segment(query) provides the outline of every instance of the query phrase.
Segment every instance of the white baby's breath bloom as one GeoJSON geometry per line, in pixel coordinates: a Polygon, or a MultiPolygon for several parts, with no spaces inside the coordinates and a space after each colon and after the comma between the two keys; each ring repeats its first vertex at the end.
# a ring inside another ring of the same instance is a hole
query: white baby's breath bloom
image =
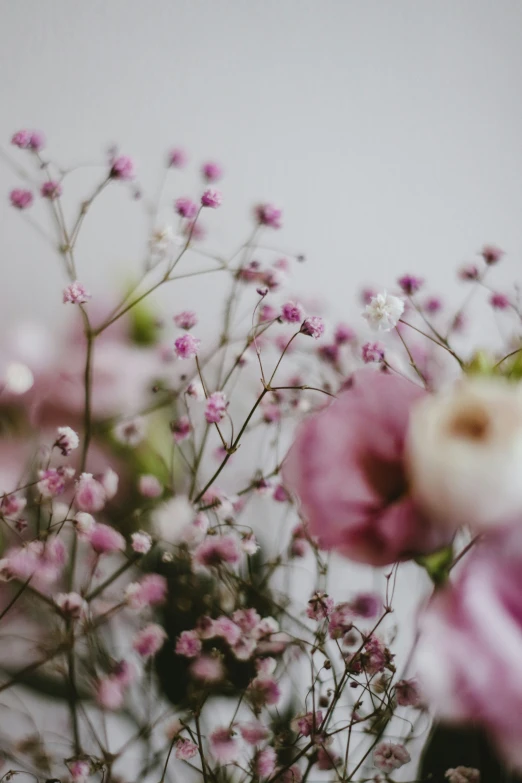
{"type": "Polygon", "coordinates": [[[76,513],[74,519],[76,528],[79,534],[83,535],[87,535],[93,528],[96,523],[94,518],[90,513],[80,511],[76,513]]]}
{"type": "Polygon", "coordinates": [[[389,331],[396,326],[404,310],[404,302],[402,298],[389,294],[385,291],[373,297],[363,312],[363,316],[372,328],[379,331],[389,331]]]}
{"type": "Polygon", "coordinates": [[[172,228],[169,224],[163,224],[165,225],[157,226],[153,231],[150,240],[150,247],[151,251],[160,254],[162,254],[166,252],[173,241],[174,235],[172,228]]]}
{"type": "Polygon", "coordinates": [[[28,366],[19,362],[10,362],[5,369],[4,378],[5,389],[15,395],[21,395],[27,392],[34,384],[34,378],[33,374],[28,366]]]}
{"type": "Polygon", "coordinates": [[[130,446],[136,446],[142,441],[146,433],[146,425],[145,420],[141,417],[135,417],[135,418],[122,421],[116,424],[113,431],[114,436],[118,442],[130,446]]]}
{"type": "Polygon", "coordinates": [[[411,414],[407,442],[408,471],[412,494],[420,506],[441,523],[453,529],[464,524],[480,531],[510,520],[522,511],[522,392],[520,386],[503,379],[476,378],[465,380],[448,390],[429,396],[417,403],[411,414]]]}
{"type": "Polygon", "coordinates": [[[149,552],[152,546],[152,540],[151,536],[147,533],[143,531],[132,533],[131,538],[131,544],[133,551],[139,554],[145,554],[149,552]]]}
{"type": "Polygon", "coordinates": [[[175,544],[179,543],[183,538],[187,527],[191,524],[195,516],[195,511],[187,496],[178,496],[157,507],[154,512],[152,518],[153,528],[159,540],[163,542],[175,544]]]}

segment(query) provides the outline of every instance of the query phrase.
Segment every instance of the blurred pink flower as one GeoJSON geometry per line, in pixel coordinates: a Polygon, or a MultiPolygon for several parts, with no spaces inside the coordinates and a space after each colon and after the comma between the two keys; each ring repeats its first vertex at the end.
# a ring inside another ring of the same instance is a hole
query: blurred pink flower
{"type": "Polygon", "coordinates": [[[413,384],[398,377],[362,370],[354,375],[352,385],[323,411],[308,418],[301,426],[283,467],[284,485],[297,495],[311,534],[318,537],[321,546],[327,549],[336,549],[349,558],[374,565],[383,565],[435,550],[446,542],[446,536],[431,526],[414,505],[407,491],[404,458],[404,444],[411,406],[425,393],[413,384]]]}

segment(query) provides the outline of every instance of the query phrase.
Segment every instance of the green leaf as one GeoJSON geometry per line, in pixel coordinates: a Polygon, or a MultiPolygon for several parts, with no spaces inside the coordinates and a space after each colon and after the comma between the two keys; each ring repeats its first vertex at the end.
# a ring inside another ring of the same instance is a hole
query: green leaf
{"type": "Polygon", "coordinates": [[[431,554],[422,556],[415,558],[415,562],[425,569],[435,585],[442,585],[447,581],[449,573],[449,569],[453,560],[453,547],[450,545],[431,554]]]}

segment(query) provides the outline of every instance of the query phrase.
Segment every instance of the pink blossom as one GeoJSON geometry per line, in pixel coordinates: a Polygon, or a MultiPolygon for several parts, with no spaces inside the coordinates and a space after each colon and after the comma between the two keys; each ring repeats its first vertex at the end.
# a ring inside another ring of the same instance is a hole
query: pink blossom
{"type": "Polygon", "coordinates": [[[119,421],[114,428],[113,432],[115,439],[120,443],[132,447],[139,445],[146,435],[146,422],[142,417],[138,416],[131,419],[119,421]]]}
{"type": "Polygon", "coordinates": [[[241,628],[231,619],[225,616],[219,616],[213,623],[213,636],[220,636],[231,646],[237,643],[241,636],[241,628]]]}
{"type": "Polygon", "coordinates": [[[263,676],[259,676],[253,679],[248,689],[248,695],[254,706],[259,707],[268,706],[272,706],[278,703],[281,696],[281,691],[276,680],[270,677],[263,676]]]}
{"type": "Polygon", "coordinates": [[[83,284],[79,281],[75,281],[66,287],[63,292],[63,303],[84,304],[91,299],[91,294],[87,292],[83,284]]]}
{"type": "Polygon", "coordinates": [[[167,582],[165,578],[158,574],[151,573],[147,575],[139,582],[129,584],[126,589],[125,594],[126,600],[131,609],[140,610],[146,607],[161,604],[166,600],[167,594],[167,582]]]}
{"type": "Polygon", "coordinates": [[[196,381],[190,383],[186,390],[187,396],[197,401],[201,401],[205,399],[205,395],[204,390],[202,385],[200,381],[196,381]]]}
{"type": "Polygon", "coordinates": [[[79,478],[76,484],[75,502],[77,507],[82,511],[90,513],[96,513],[104,508],[107,498],[106,493],[101,483],[89,473],[82,473],[79,478]]]}
{"type": "Polygon", "coordinates": [[[189,418],[186,416],[182,416],[176,420],[172,421],[170,425],[173,436],[176,443],[182,442],[188,438],[191,432],[191,426],[189,418]]]}
{"type": "Polygon", "coordinates": [[[363,305],[369,305],[374,297],[379,293],[374,289],[369,287],[366,287],[361,290],[360,295],[360,299],[363,305]]]}
{"type": "Polygon", "coordinates": [[[152,538],[148,533],[141,531],[131,534],[131,544],[133,551],[139,554],[147,554],[150,550],[152,546],[152,538]]]}
{"type": "Polygon", "coordinates": [[[401,276],[397,281],[403,293],[410,296],[416,293],[421,288],[424,283],[424,279],[408,274],[401,276]]]}
{"type": "Polygon", "coordinates": [[[221,764],[227,764],[238,760],[239,754],[239,744],[232,731],[229,727],[220,727],[212,732],[209,737],[210,751],[217,762],[221,764]]]}
{"type": "Polygon", "coordinates": [[[116,678],[112,676],[108,676],[98,681],[96,692],[96,699],[100,707],[107,710],[117,710],[123,705],[124,699],[124,688],[121,682],[116,678]]]}
{"type": "Polygon", "coordinates": [[[245,634],[251,634],[258,625],[261,619],[260,616],[256,610],[252,608],[242,609],[237,610],[233,613],[232,618],[236,624],[240,627],[245,634]]]}
{"type": "Polygon", "coordinates": [[[258,753],[255,766],[257,774],[261,778],[266,778],[272,775],[275,769],[277,758],[276,752],[274,748],[269,746],[258,753]]]}
{"type": "Polygon", "coordinates": [[[32,193],[30,190],[19,188],[13,189],[10,193],[10,199],[12,206],[18,209],[22,210],[27,208],[31,206],[33,202],[34,198],[32,193]]]}
{"type": "Polygon", "coordinates": [[[423,304],[423,308],[428,314],[434,315],[439,312],[440,312],[443,307],[442,301],[438,296],[433,296],[426,299],[423,304]]]}
{"type": "Polygon", "coordinates": [[[386,774],[388,774],[408,763],[411,759],[410,755],[404,745],[390,742],[383,742],[378,745],[375,750],[373,756],[374,765],[386,774]]]}
{"type": "Polygon", "coordinates": [[[459,766],[456,768],[451,768],[445,771],[445,777],[449,783],[480,783],[481,779],[481,775],[479,769],[467,767],[459,766]]]}
{"type": "Polygon", "coordinates": [[[176,654],[182,656],[189,658],[193,658],[200,654],[202,648],[201,641],[196,631],[192,630],[186,630],[181,633],[176,642],[175,649],[176,654]]]}
{"type": "Polygon", "coordinates": [[[307,616],[311,619],[318,621],[328,618],[334,606],[334,600],[322,591],[317,591],[308,602],[307,612],[307,616]]]}
{"type": "Polygon", "coordinates": [[[182,217],[191,220],[195,217],[198,211],[198,207],[196,203],[191,199],[187,197],[181,197],[175,200],[174,206],[176,213],[182,217]]]}
{"type": "Polygon", "coordinates": [[[254,555],[260,548],[255,536],[252,532],[246,534],[241,537],[241,548],[243,552],[250,556],[254,555]]]}
{"type": "Polygon", "coordinates": [[[418,685],[416,680],[412,679],[409,680],[403,679],[396,683],[395,688],[395,693],[397,704],[400,706],[408,706],[419,707],[421,700],[418,685]]]}
{"type": "Polygon", "coordinates": [[[489,298],[489,302],[494,309],[503,310],[508,309],[511,305],[509,297],[507,295],[497,292],[493,292],[489,298]]]}
{"type": "Polygon", "coordinates": [[[382,600],[374,593],[363,593],[361,592],[355,596],[349,604],[354,615],[366,619],[374,619],[382,608],[382,600]]]}
{"type": "Polygon", "coordinates": [[[250,745],[258,745],[267,739],[270,735],[270,730],[265,725],[258,721],[251,721],[245,723],[239,724],[238,728],[243,739],[250,745]]]}
{"type": "Polygon", "coordinates": [[[49,180],[42,185],[40,190],[41,196],[50,200],[53,200],[60,197],[62,194],[62,185],[58,182],[49,180]]]}
{"type": "Polygon", "coordinates": [[[339,761],[339,757],[334,753],[322,746],[317,750],[317,765],[318,769],[323,770],[327,770],[334,769],[339,761]]]}
{"type": "Polygon", "coordinates": [[[61,452],[63,456],[69,456],[72,451],[78,448],[79,444],[79,438],[77,433],[71,428],[66,426],[57,428],[57,438],[54,444],[61,452]]]}
{"type": "Polygon", "coordinates": [[[260,280],[261,276],[260,262],[256,260],[252,260],[240,268],[237,273],[237,278],[246,283],[251,282],[256,282],[260,280]]]}
{"type": "Polygon", "coordinates": [[[201,200],[202,207],[217,208],[222,204],[222,192],[214,188],[207,188],[202,195],[201,200]]]}
{"type": "Polygon", "coordinates": [[[297,765],[293,765],[288,769],[283,772],[277,775],[277,778],[280,783],[301,783],[302,779],[302,773],[297,765]]]}
{"type": "Polygon", "coordinates": [[[38,474],[39,478],[37,485],[38,490],[43,497],[54,497],[64,492],[66,483],[74,474],[74,468],[60,467],[58,468],[50,468],[46,470],[40,470],[38,474]]]}
{"type": "Polygon", "coordinates": [[[188,333],[186,333],[176,339],[174,343],[174,348],[177,356],[181,359],[188,359],[193,358],[197,355],[201,342],[201,340],[188,333]]]}
{"type": "Polygon", "coordinates": [[[269,304],[264,304],[259,310],[259,321],[262,322],[273,320],[277,317],[278,313],[275,307],[269,304]]]}
{"type": "Polygon", "coordinates": [[[72,780],[76,783],[85,783],[86,779],[90,776],[91,772],[91,768],[89,762],[85,760],[73,760],[69,765],[69,769],[71,776],[72,780]]]}
{"type": "Polygon", "coordinates": [[[287,502],[289,499],[288,493],[282,484],[278,484],[275,488],[273,494],[273,499],[277,502],[287,502]]]}
{"type": "Polygon", "coordinates": [[[15,146],[21,149],[25,149],[29,148],[31,139],[31,131],[23,129],[14,133],[11,139],[11,143],[15,146]]]}
{"type": "Polygon", "coordinates": [[[177,327],[185,330],[189,330],[195,326],[198,322],[198,318],[195,312],[191,311],[183,311],[173,317],[173,321],[177,327]]]}
{"type": "Polygon", "coordinates": [[[211,655],[201,655],[194,660],[190,667],[190,674],[196,679],[208,683],[215,683],[221,681],[225,675],[225,670],[222,662],[219,657],[211,655]]]}
{"type": "Polygon", "coordinates": [[[224,393],[218,391],[209,395],[209,396],[206,402],[205,413],[205,418],[208,423],[219,423],[225,416],[228,405],[224,393]]]}
{"type": "Polygon", "coordinates": [[[466,558],[455,582],[436,592],[420,621],[420,636],[416,662],[423,694],[437,717],[456,723],[471,722],[484,728],[510,763],[519,768],[522,764],[522,724],[514,717],[522,714],[522,692],[519,686],[522,649],[522,536],[520,526],[516,524],[501,533],[483,540],[466,558]]]}
{"type": "Polygon", "coordinates": [[[371,676],[383,671],[390,662],[392,657],[388,649],[384,644],[377,636],[373,634],[366,640],[363,651],[360,656],[361,663],[364,670],[367,674],[371,676]]]}
{"type": "Polygon", "coordinates": [[[200,220],[194,220],[185,222],[182,229],[182,233],[187,237],[187,241],[196,241],[204,239],[206,235],[205,229],[202,225],[200,220]]]}
{"type": "Polygon", "coordinates": [[[255,207],[254,213],[258,223],[262,225],[277,229],[281,228],[282,210],[269,203],[262,203],[255,207]]]}
{"type": "Polygon", "coordinates": [[[202,174],[204,178],[208,183],[217,181],[222,178],[223,172],[221,166],[215,162],[210,161],[203,164],[201,170],[202,174]]]}
{"type": "Polygon", "coordinates": [[[304,316],[304,310],[301,304],[291,301],[287,301],[282,305],[281,312],[281,317],[285,322],[290,323],[302,323],[304,316]]]}
{"type": "Polygon", "coordinates": [[[325,326],[322,318],[318,316],[311,316],[306,318],[303,322],[301,326],[300,332],[305,335],[313,337],[314,339],[318,339],[323,335],[325,326]]]}
{"type": "Polygon", "coordinates": [[[77,593],[72,592],[68,593],[60,593],[55,596],[54,601],[63,614],[74,619],[78,619],[88,610],[88,603],[77,593]]]}
{"type": "Polygon", "coordinates": [[[134,162],[132,158],[126,155],[122,155],[117,157],[113,160],[109,176],[114,179],[125,181],[129,181],[134,179],[135,173],[134,162]]]}
{"type": "Polygon", "coordinates": [[[278,268],[270,268],[263,271],[260,276],[261,281],[268,291],[263,291],[263,289],[258,288],[257,291],[261,296],[265,296],[269,291],[274,291],[281,287],[285,280],[284,274],[278,268]]]}
{"type": "Polygon", "coordinates": [[[294,719],[293,723],[295,726],[297,731],[304,736],[308,737],[315,733],[322,722],[323,718],[323,714],[321,710],[314,712],[309,712],[294,719]]]}
{"type": "Polygon", "coordinates": [[[135,635],[133,642],[133,648],[142,658],[147,659],[155,655],[162,647],[167,635],[163,627],[157,624],[149,624],[135,635]]]}
{"type": "Polygon", "coordinates": [[[241,637],[233,647],[232,651],[236,659],[243,661],[251,659],[257,648],[257,642],[255,638],[241,637]]]}
{"type": "Polygon", "coordinates": [[[356,339],[356,334],[354,330],[346,324],[340,323],[335,327],[334,338],[336,344],[340,345],[352,342],[356,339]]]}
{"type": "Polygon", "coordinates": [[[175,756],[178,760],[187,761],[195,757],[198,753],[198,748],[196,744],[189,740],[185,738],[181,738],[177,740],[176,745],[175,756]]]}
{"type": "Polygon", "coordinates": [[[317,350],[320,358],[329,363],[335,365],[339,362],[340,356],[340,349],[339,345],[335,343],[320,345],[317,350]]]}
{"type": "Polygon", "coordinates": [[[125,550],[125,540],[119,532],[110,526],[100,523],[95,523],[87,535],[88,540],[95,552],[99,555],[125,550]]]}
{"type": "Polygon", "coordinates": [[[474,263],[468,263],[460,268],[458,272],[458,276],[461,280],[466,281],[477,281],[480,277],[480,272],[478,266],[474,263]]]}
{"type": "Polygon", "coordinates": [[[318,537],[321,547],[328,549],[336,549],[349,558],[374,565],[383,565],[435,550],[445,543],[448,536],[432,526],[420,513],[407,493],[404,454],[404,446],[410,410],[413,404],[424,395],[423,390],[396,376],[361,370],[353,376],[352,385],[322,411],[304,421],[298,430],[295,441],[283,465],[284,484],[298,496],[311,534],[318,537]]]}
{"type": "Polygon", "coordinates": [[[237,539],[231,535],[223,535],[221,536],[209,536],[198,546],[194,552],[193,558],[195,563],[206,568],[217,567],[226,564],[234,565],[239,562],[240,556],[240,549],[237,539]]]}
{"type": "Polygon", "coordinates": [[[7,517],[16,518],[23,511],[26,506],[27,502],[26,498],[19,496],[16,492],[2,495],[0,506],[0,513],[7,517]]]}
{"type": "Polygon", "coordinates": [[[282,410],[280,406],[276,403],[267,403],[261,405],[261,409],[263,421],[268,424],[276,423],[281,421],[282,415],[282,410]]]}
{"type": "Polygon", "coordinates": [[[32,150],[36,152],[40,151],[45,145],[45,137],[43,132],[34,130],[30,132],[29,147],[32,150]]]}
{"type": "Polygon", "coordinates": [[[498,247],[491,244],[487,244],[482,247],[481,254],[485,262],[489,265],[493,265],[497,263],[502,259],[505,254],[505,252],[498,247]]]}
{"type": "Polygon", "coordinates": [[[154,475],[148,474],[144,474],[139,477],[138,487],[140,494],[148,498],[156,498],[162,495],[163,491],[163,487],[159,481],[154,475]]]}
{"type": "Polygon", "coordinates": [[[367,342],[362,346],[361,355],[365,364],[383,362],[385,355],[384,346],[378,342],[370,343],[372,342],[367,342]]]}
{"type": "Polygon", "coordinates": [[[179,148],[174,148],[169,152],[168,159],[168,166],[176,168],[184,168],[187,163],[188,159],[186,153],[183,149],[179,148]]]}

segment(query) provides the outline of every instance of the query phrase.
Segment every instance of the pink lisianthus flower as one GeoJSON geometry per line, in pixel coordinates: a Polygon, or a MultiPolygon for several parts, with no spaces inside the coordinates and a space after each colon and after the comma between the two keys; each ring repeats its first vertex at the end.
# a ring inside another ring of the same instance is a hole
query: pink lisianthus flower
{"type": "Polygon", "coordinates": [[[431,525],[414,504],[407,490],[404,454],[404,446],[410,411],[413,404],[425,394],[423,390],[398,377],[361,370],[354,375],[352,385],[324,410],[303,422],[283,466],[284,485],[298,497],[311,536],[316,536],[324,549],[335,549],[351,559],[377,566],[384,565],[435,550],[447,542],[447,536],[431,525]]]}
{"type": "Polygon", "coordinates": [[[468,556],[455,582],[436,593],[420,619],[420,635],[416,659],[416,665],[423,697],[436,716],[454,723],[473,723],[484,728],[509,763],[518,768],[522,766],[522,725],[518,718],[522,713],[522,688],[520,684],[520,672],[522,656],[522,529],[516,525],[507,530],[485,537],[468,556]]]}

